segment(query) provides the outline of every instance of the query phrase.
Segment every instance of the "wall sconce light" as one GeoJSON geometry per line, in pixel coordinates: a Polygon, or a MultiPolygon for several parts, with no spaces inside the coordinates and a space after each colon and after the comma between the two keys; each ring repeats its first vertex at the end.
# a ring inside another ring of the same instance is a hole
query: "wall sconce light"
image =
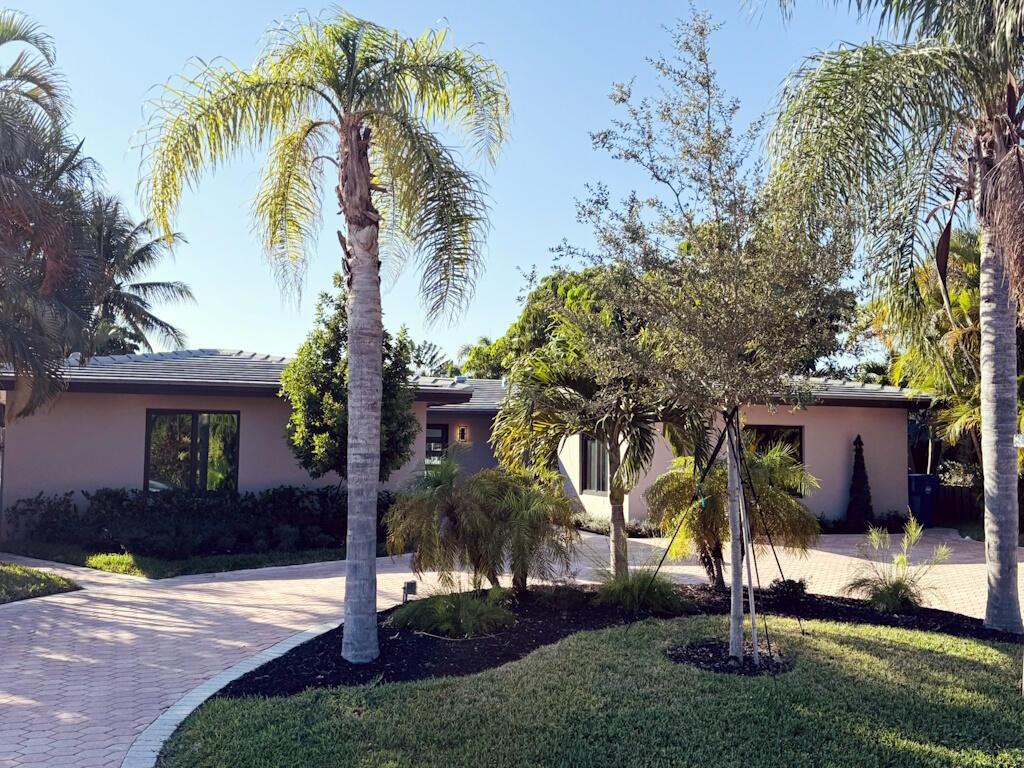
{"type": "Polygon", "coordinates": [[[469,427],[466,425],[458,425],[456,428],[456,441],[462,443],[469,442],[469,427]]]}

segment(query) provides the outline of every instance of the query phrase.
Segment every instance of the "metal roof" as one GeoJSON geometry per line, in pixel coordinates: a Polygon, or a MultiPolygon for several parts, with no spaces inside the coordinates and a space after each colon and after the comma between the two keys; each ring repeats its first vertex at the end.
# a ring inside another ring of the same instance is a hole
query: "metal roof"
{"type": "MultiPolygon", "coordinates": [[[[69,391],[182,394],[235,394],[276,395],[280,388],[281,373],[290,360],[286,357],[224,349],[197,349],[180,351],[94,357],[84,366],[77,355],[70,356],[65,365],[64,374],[69,391]]],[[[455,379],[419,378],[414,379],[417,400],[430,403],[448,403],[469,400],[470,388],[455,379]]],[[[14,375],[9,371],[0,371],[0,388],[9,389],[14,386],[14,375]]]]}

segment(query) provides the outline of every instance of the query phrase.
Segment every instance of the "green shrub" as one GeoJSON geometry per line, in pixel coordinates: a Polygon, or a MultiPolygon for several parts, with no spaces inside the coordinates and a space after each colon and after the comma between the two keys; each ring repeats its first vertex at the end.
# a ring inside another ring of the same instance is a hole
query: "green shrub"
{"type": "Polygon", "coordinates": [[[861,555],[865,561],[861,574],[847,584],[844,591],[848,594],[862,594],[878,610],[892,612],[910,609],[921,605],[923,598],[922,580],[931,568],[947,559],[951,550],[945,545],[937,546],[929,559],[916,563],[912,560],[913,549],[919,542],[923,533],[923,526],[911,515],[905,523],[900,549],[891,554],[890,532],[880,528],[870,527],[868,534],[867,546],[861,545],[861,555]]]}
{"type": "Polygon", "coordinates": [[[664,615],[678,615],[689,612],[692,606],[681,596],[675,586],[670,580],[648,568],[631,569],[625,576],[615,576],[610,572],[603,572],[594,602],[599,605],[614,605],[635,612],[645,612],[664,615]]]}
{"type": "MultiPolygon", "coordinates": [[[[71,493],[20,500],[6,510],[14,538],[57,544],[71,545],[91,552],[130,553],[134,555],[174,560],[197,556],[268,552],[281,552],[344,547],[347,529],[346,494],[337,487],[308,488],[284,486],[262,491],[245,493],[211,492],[202,493],[174,490],[146,493],[138,490],[103,489],[83,494],[86,502],[76,509],[71,493]]],[[[384,517],[393,500],[390,493],[382,492],[378,498],[378,541],[386,539],[384,517]]]]}
{"type": "Polygon", "coordinates": [[[769,596],[783,606],[796,604],[803,600],[807,592],[807,585],[804,579],[795,580],[791,579],[776,579],[771,582],[766,591],[769,596]]]}
{"type": "Polygon", "coordinates": [[[497,587],[500,574],[507,569],[512,574],[515,591],[525,591],[528,577],[551,580],[570,571],[572,550],[579,538],[573,526],[577,507],[560,486],[555,487],[524,474],[497,469],[486,469],[462,480],[458,463],[450,456],[428,468],[397,498],[386,519],[389,534],[388,545],[391,552],[412,550],[412,568],[417,574],[435,570],[444,589],[453,590],[462,568],[470,570],[472,587],[479,589],[485,580],[497,587]]]}
{"type": "Polygon", "coordinates": [[[389,618],[387,624],[398,629],[407,629],[454,638],[472,637],[490,634],[514,624],[515,616],[501,604],[506,601],[507,591],[500,589],[493,589],[485,596],[478,591],[445,593],[410,602],[396,609],[389,618]]]}

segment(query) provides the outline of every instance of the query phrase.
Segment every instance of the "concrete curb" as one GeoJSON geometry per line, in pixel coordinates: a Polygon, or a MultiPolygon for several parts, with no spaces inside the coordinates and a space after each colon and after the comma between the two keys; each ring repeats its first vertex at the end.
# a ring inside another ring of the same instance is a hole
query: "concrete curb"
{"type": "Polygon", "coordinates": [[[121,768],[153,768],[161,748],[186,717],[227,684],[262,665],[283,655],[297,646],[339,626],[343,622],[333,621],[293,635],[266,649],[241,661],[191,690],[155,719],[132,743],[121,764],[121,768]]]}

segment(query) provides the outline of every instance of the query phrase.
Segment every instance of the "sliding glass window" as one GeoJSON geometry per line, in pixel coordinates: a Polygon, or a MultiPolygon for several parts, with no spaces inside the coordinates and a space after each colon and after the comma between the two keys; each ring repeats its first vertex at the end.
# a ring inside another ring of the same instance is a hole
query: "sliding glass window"
{"type": "Polygon", "coordinates": [[[174,489],[209,491],[227,490],[236,491],[238,486],[239,427],[240,416],[238,412],[148,410],[147,415],[145,475],[145,488],[150,491],[174,489]]]}

